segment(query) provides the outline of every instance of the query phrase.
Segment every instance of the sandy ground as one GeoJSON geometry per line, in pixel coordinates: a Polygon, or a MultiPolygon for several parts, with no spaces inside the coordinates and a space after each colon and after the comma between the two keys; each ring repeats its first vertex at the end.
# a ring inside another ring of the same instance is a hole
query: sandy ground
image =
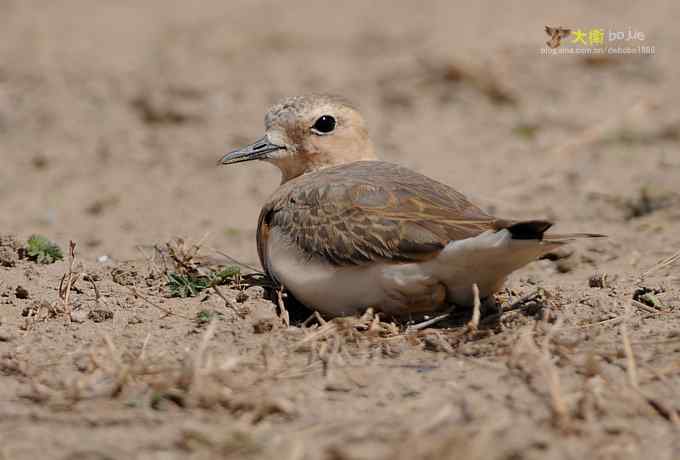
{"type": "Polygon", "coordinates": [[[680,278],[678,265],[657,265],[680,250],[680,119],[679,2],[526,2],[511,10],[497,2],[415,2],[127,1],[64,1],[0,0],[0,303],[0,459],[48,458],[71,459],[279,458],[284,459],[464,458],[469,459],[680,459],[680,278]],[[177,236],[202,245],[195,261],[219,258],[218,251],[257,265],[254,238],[258,210],[279,181],[277,171],[263,163],[220,168],[214,164],[224,152],[261,136],[263,111],[281,96],[328,91],[351,99],[365,112],[375,143],[386,160],[401,163],[456,187],[485,208],[508,218],[553,218],[560,232],[583,231],[607,233],[608,239],[582,242],[556,260],[540,260],[513,274],[499,300],[510,304],[539,289],[540,297],[521,302],[499,320],[486,319],[478,332],[466,329],[466,311],[437,326],[416,331],[371,317],[301,324],[309,312],[293,312],[293,326],[284,327],[274,304],[244,280],[220,288],[228,302],[210,290],[190,298],[171,298],[166,282],[173,261],[154,250],[177,236]],[[541,56],[545,25],[642,31],[657,55],[598,59],[581,56],[541,56]],[[76,242],[76,260],[43,265],[19,257],[27,237],[37,233],[56,241],[66,253],[70,239],[76,242]],[[78,281],[64,301],[58,285],[69,268],[78,281]]]}

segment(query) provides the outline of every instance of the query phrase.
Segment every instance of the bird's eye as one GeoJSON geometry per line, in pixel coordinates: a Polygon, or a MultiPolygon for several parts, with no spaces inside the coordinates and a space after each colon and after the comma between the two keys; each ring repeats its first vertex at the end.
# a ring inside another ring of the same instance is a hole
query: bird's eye
{"type": "Polygon", "coordinates": [[[317,119],[312,128],[313,131],[319,134],[326,134],[330,133],[335,129],[336,123],[335,118],[329,115],[324,115],[317,119]]]}

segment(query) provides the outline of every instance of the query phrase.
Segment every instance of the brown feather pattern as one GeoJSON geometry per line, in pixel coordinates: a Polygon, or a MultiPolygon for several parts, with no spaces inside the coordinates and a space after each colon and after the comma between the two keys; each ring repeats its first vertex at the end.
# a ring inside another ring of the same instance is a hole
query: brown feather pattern
{"type": "Polygon", "coordinates": [[[284,184],[277,190],[262,210],[258,226],[258,250],[263,266],[268,270],[266,250],[268,234],[273,227],[285,235],[305,253],[322,259],[334,265],[360,265],[378,260],[400,262],[426,260],[435,256],[450,241],[473,237],[487,230],[498,230],[513,225],[513,221],[500,220],[485,213],[452,188],[401,166],[381,161],[361,161],[328,168],[303,175],[284,184]]]}

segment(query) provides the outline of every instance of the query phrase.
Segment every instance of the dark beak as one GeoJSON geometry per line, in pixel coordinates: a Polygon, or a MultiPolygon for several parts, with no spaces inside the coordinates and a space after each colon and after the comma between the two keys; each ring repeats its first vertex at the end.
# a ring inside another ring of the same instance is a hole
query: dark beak
{"type": "Polygon", "coordinates": [[[269,140],[266,135],[253,143],[242,148],[230,152],[223,156],[219,162],[219,164],[233,164],[248,161],[266,158],[268,153],[285,148],[285,147],[273,144],[269,140]]]}

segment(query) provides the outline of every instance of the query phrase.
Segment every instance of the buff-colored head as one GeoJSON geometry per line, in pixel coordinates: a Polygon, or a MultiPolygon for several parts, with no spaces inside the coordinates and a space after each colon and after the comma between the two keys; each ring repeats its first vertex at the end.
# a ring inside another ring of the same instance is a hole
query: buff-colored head
{"type": "Polygon", "coordinates": [[[336,97],[323,95],[289,97],[271,108],[265,116],[265,136],[252,144],[229,153],[222,158],[221,164],[229,164],[258,159],[275,164],[282,171],[282,183],[306,173],[329,167],[357,161],[377,159],[363,118],[359,112],[341,99],[336,97]]]}

